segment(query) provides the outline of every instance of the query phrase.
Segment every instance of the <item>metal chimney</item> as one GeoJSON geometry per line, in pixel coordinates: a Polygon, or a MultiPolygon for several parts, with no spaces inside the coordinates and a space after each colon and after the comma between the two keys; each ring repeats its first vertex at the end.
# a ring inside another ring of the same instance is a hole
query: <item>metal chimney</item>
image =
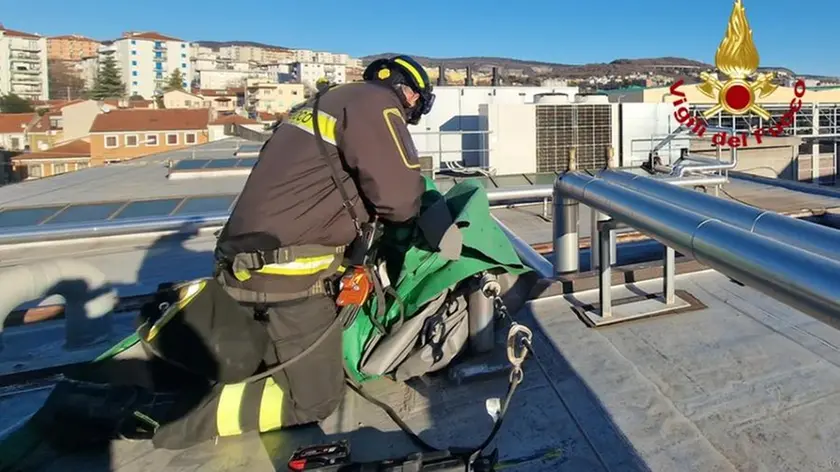
{"type": "Polygon", "coordinates": [[[440,86],[445,85],[446,81],[445,73],[446,69],[442,63],[438,68],[438,76],[437,85],[440,86]]]}
{"type": "Polygon", "coordinates": [[[492,72],[491,85],[494,86],[498,86],[499,84],[498,68],[494,66],[493,68],[492,66],[492,72]]]}
{"type": "Polygon", "coordinates": [[[468,65],[466,68],[466,72],[465,85],[467,86],[471,86],[472,84],[472,76],[471,69],[468,65]]]}

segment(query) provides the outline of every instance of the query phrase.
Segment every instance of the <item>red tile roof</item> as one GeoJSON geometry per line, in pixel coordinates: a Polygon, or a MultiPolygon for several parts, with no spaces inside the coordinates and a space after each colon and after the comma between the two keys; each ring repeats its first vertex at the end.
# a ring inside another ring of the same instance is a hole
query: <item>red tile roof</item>
{"type": "Polygon", "coordinates": [[[46,151],[32,152],[19,155],[14,157],[13,160],[46,159],[75,158],[86,157],[90,157],[91,153],[91,146],[89,142],[79,139],[55,147],[46,151]]]}
{"type": "Polygon", "coordinates": [[[229,115],[224,115],[220,116],[214,121],[210,124],[216,125],[235,124],[243,125],[250,124],[258,124],[258,122],[254,120],[234,114],[229,115]]]}
{"type": "Polygon", "coordinates": [[[39,39],[40,37],[39,35],[13,30],[8,29],[4,27],[0,23],[0,31],[3,31],[6,36],[19,37],[26,38],[39,39]]]}
{"type": "Polygon", "coordinates": [[[154,131],[199,130],[207,129],[210,119],[210,109],[120,109],[97,115],[91,127],[90,133],[111,132],[154,131]]]}
{"type": "Polygon", "coordinates": [[[0,133],[4,134],[15,133],[23,133],[27,125],[35,119],[37,115],[36,113],[0,113],[0,133]]]}
{"type": "Polygon", "coordinates": [[[162,34],[156,32],[150,31],[148,32],[127,32],[123,33],[123,38],[138,39],[150,40],[157,41],[177,41],[181,42],[184,40],[169,36],[162,35],[162,34]]]}

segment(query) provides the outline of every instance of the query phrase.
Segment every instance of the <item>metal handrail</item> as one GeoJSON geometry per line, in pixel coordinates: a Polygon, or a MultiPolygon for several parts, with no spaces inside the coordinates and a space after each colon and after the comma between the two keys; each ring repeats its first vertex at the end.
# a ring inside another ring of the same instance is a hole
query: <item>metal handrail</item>
{"type": "MultiPolygon", "coordinates": [[[[703,264],[768,295],[840,330],[840,293],[836,289],[840,274],[840,262],[786,243],[742,229],[719,218],[709,217],[679,206],[679,202],[673,203],[579,172],[570,172],[558,176],[555,186],[555,201],[558,206],[576,207],[578,203],[584,204],[640,231],[668,246],[694,258],[703,264]]],[[[816,233],[815,226],[800,231],[801,240],[810,239],[816,233]]],[[[556,247],[555,254],[568,254],[568,248],[556,247]]]]}

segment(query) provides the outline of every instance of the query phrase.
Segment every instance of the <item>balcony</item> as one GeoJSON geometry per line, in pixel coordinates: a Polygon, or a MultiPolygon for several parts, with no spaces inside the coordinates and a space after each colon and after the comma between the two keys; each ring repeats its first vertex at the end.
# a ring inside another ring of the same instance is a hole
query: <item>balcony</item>
{"type": "Polygon", "coordinates": [[[158,52],[165,52],[167,49],[166,45],[162,43],[160,44],[155,44],[153,47],[153,51],[158,52]]]}
{"type": "Polygon", "coordinates": [[[10,54],[10,62],[40,63],[42,58],[39,55],[25,54],[18,53],[16,54],[10,54]]]}
{"type": "Polygon", "coordinates": [[[9,48],[10,50],[15,51],[37,52],[41,52],[41,49],[37,42],[32,42],[29,44],[24,44],[13,42],[12,43],[9,48]]]}
{"type": "Polygon", "coordinates": [[[38,77],[28,76],[24,75],[22,76],[12,75],[10,82],[13,84],[17,83],[22,84],[27,84],[36,85],[40,88],[42,80],[38,77]]]}
{"type": "Polygon", "coordinates": [[[17,74],[30,75],[40,75],[43,69],[39,68],[31,68],[29,69],[14,69],[9,72],[11,72],[13,76],[17,74]]]}
{"type": "Polygon", "coordinates": [[[160,55],[162,56],[157,56],[153,57],[153,61],[156,62],[166,62],[167,60],[167,55],[165,54],[160,55]]]}

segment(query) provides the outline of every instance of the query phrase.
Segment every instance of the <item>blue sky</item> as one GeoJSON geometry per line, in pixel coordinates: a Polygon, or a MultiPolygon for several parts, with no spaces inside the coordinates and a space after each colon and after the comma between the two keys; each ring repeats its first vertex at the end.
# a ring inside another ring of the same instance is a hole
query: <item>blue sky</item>
{"type": "MultiPolygon", "coordinates": [[[[343,52],[356,56],[382,52],[400,52],[435,57],[472,56],[499,56],[573,64],[670,55],[712,62],[717,45],[721,41],[733,1],[679,2],[671,0],[564,0],[494,1],[425,0],[414,2],[375,1],[371,0],[310,2],[283,0],[257,2],[221,0],[190,1],[146,0],[131,2],[120,0],[41,0],[37,2],[2,0],[0,20],[6,27],[48,35],[79,33],[99,39],[113,39],[126,30],[153,30],[190,40],[250,40],[292,47],[343,52]]],[[[840,12],[840,0],[743,0],[763,65],[788,67],[800,73],[840,75],[840,65],[836,53],[840,41],[834,32],[840,12]]]]}

